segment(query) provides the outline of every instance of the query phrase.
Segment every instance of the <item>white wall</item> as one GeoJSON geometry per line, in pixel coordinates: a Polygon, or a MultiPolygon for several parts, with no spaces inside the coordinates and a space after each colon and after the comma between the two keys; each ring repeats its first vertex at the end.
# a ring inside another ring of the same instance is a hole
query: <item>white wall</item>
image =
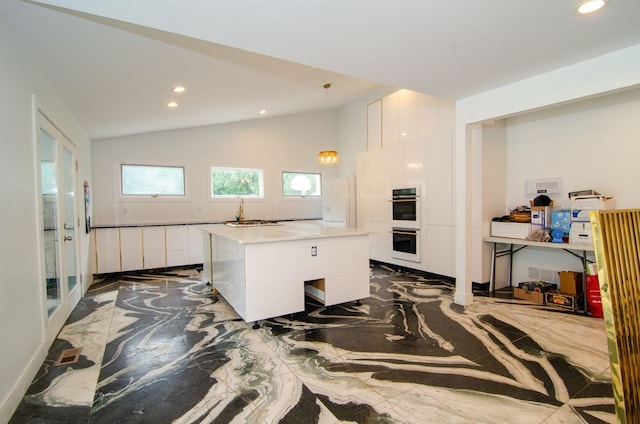
{"type": "MultiPolygon", "coordinates": [[[[38,258],[41,247],[37,211],[38,193],[34,165],[34,156],[32,98],[34,93],[39,105],[78,146],[77,157],[79,164],[78,183],[86,179],[90,182],[90,143],[51,86],[44,78],[2,19],[0,19],[0,87],[5,101],[0,102],[0,127],[3,131],[0,146],[0,196],[2,203],[0,210],[0,315],[0,331],[3,347],[0,351],[0,423],[8,421],[43,361],[49,346],[45,345],[44,336],[46,326],[43,282],[41,281],[38,258]]],[[[85,287],[91,278],[89,254],[90,237],[82,233],[80,237],[80,267],[85,287]]],[[[83,210],[82,196],[78,196],[77,209],[80,214],[83,210]]]]}
{"type": "MultiPolygon", "coordinates": [[[[209,166],[263,168],[265,183],[265,199],[245,199],[245,219],[318,219],[322,217],[321,198],[286,199],[281,196],[281,175],[283,171],[320,172],[324,178],[333,178],[339,173],[336,166],[318,164],[317,155],[321,149],[337,148],[336,137],[327,137],[327,120],[324,112],[262,119],[236,123],[146,134],[95,141],[93,146],[95,225],[108,225],[189,222],[217,222],[234,219],[239,203],[237,199],[209,200],[209,166]],[[119,165],[124,163],[182,165],[186,167],[187,197],[180,201],[149,198],[135,201],[119,197],[119,165]]],[[[329,131],[333,132],[335,116],[330,113],[329,131]]]]}
{"type": "MultiPolygon", "coordinates": [[[[640,167],[638,163],[640,153],[640,89],[610,94],[507,119],[507,168],[506,207],[511,209],[515,206],[528,203],[524,188],[526,179],[562,178],[564,191],[561,197],[554,197],[554,206],[570,208],[567,192],[591,188],[605,195],[614,197],[616,208],[640,208],[640,167]]],[[[548,252],[543,250],[528,249],[515,256],[514,271],[515,282],[528,280],[528,267],[552,270],[581,270],[581,262],[569,255],[548,252]]]]}

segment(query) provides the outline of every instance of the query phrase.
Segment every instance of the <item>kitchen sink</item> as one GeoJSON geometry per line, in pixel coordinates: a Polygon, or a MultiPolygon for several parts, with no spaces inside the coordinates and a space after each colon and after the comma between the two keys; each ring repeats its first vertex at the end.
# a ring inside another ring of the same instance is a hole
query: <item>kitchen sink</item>
{"type": "Polygon", "coordinates": [[[284,225],[278,221],[266,220],[243,220],[239,221],[228,221],[224,224],[231,227],[254,227],[269,226],[273,226],[284,225]]]}

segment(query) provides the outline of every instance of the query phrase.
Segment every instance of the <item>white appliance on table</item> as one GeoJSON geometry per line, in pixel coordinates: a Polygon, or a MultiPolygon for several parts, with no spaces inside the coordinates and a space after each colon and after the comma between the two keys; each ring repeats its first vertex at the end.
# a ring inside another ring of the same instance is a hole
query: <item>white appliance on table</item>
{"type": "Polygon", "coordinates": [[[355,177],[347,177],[338,179],[328,180],[324,182],[322,198],[323,196],[322,217],[324,225],[347,228],[356,228],[356,202],[355,177]]]}

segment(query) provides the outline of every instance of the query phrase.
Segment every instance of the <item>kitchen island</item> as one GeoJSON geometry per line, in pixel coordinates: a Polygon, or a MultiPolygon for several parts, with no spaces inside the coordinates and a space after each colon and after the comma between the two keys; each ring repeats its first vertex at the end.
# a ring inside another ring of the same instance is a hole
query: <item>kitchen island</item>
{"type": "Polygon", "coordinates": [[[327,306],[358,300],[369,297],[369,245],[367,232],[355,229],[330,227],[317,224],[289,222],[277,226],[231,227],[223,224],[200,227],[203,232],[203,272],[205,277],[219,293],[247,323],[305,310],[305,293],[327,306]]]}

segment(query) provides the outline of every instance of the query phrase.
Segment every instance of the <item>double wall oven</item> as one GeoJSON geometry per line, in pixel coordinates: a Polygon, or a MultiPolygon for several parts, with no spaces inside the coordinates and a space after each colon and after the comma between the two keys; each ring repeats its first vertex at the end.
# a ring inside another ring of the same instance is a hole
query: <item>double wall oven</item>
{"type": "Polygon", "coordinates": [[[392,247],[392,257],[398,259],[415,262],[421,262],[420,242],[421,208],[421,186],[414,186],[412,187],[402,187],[392,189],[390,202],[391,206],[391,217],[392,227],[391,231],[392,247]]]}

